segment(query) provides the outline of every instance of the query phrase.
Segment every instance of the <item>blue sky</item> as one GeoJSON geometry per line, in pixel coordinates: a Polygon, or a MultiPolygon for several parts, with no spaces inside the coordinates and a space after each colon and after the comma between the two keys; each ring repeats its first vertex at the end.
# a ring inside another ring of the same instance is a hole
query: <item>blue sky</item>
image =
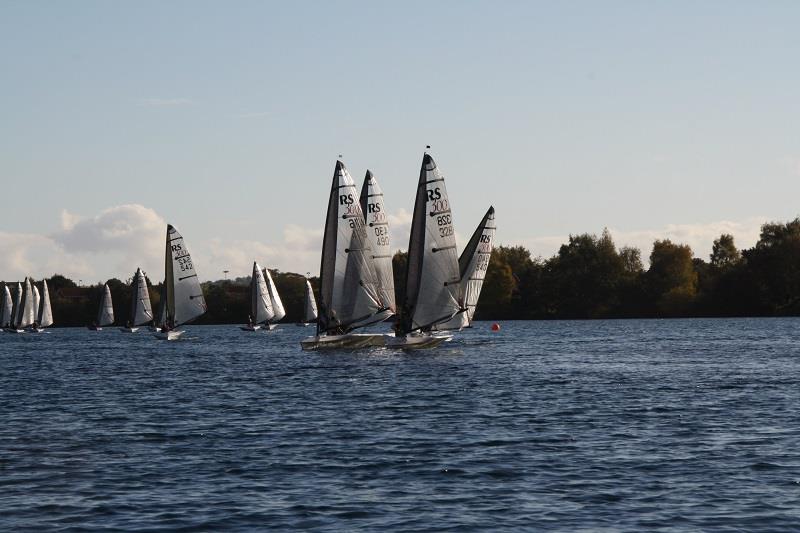
{"type": "Polygon", "coordinates": [[[461,245],[490,203],[497,207],[498,242],[529,245],[535,255],[550,256],[568,234],[610,228],[619,243],[641,246],[646,257],[653,238],[668,237],[691,244],[702,257],[719,231],[733,231],[742,246],[753,245],[761,221],[795,218],[800,194],[800,78],[798,68],[800,4],[793,2],[321,2],[7,2],[0,3],[0,164],[6,213],[0,236],[0,278],[63,272],[93,280],[130,274],[138,264],[161,272],[161,222],[173,222],[186,237],[202,276],[216,279],[224,267],[246,274],[253,260],[285,270],[317,272],[327,190],[338,153],[359,183],[368,167],[377,175],[395,219],[394,246],[404,248],[422,151],[427,143],[446,176],[461,245]]]}

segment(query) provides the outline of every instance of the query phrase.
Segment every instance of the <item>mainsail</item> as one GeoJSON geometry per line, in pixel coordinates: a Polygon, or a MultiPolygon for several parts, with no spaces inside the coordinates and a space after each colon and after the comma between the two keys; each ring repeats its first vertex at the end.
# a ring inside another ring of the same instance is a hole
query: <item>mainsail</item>
{"type": "Polygon", "coordinates": [[[103,297],[99,309],[96,324],[101,327],[108,326],[114,323],[114,311],[110,288],[109,288],[108,284],[105,284],[103,297]]]}
{"type": "Polygon", "coordinates": [[[259,324],[264,323],[272,319],[275,315],[271,298],[270,299],[269,290],[261,269],[257,262],[254,262],[251,280],[251,318],[254,324],[259,324]]]}
{"type": "Polygon", "coordinates": [[[20,310],[22,303],[22,295],[23,291],[22,286],[18,281],[12,307],[11,322],[13,327],[16,327],[17,320],[20,310]]]}
{"type": "Polygon", "coordinates": [[[53,318],[48,286],[46,280],[42,280],[42,288],[41,299],[38,312],[37,321],[40,327],[45,328],[51,326],[53,323],[53,318]]]}
{"type": "Polygon", "coordinates": [[[13,300],[9,289],[7,285],[3,284],[2,306],[0,308],[0,328],[10,327],[13,308],[13,300]]]}
{"type": "Polygon", "coordinates": [[[264,269],[268,289],[274,315],[270,320],[276,322],[285,317],[285,310],[281,299],[278,293],[276,286],[268,269],[264,269]]]}
{"type": "Polygon", "coordinates": [[[417,330],[427,331],[437,324],[447,321],[463,310],[458,260],[451,210],[444,181],[432,157],[426,153],[423,158],[418,185],[410,235],[406,279],[406,297],[400,321],[400,333],[407,333],[417,330]]]}
{"type": "Polygon", "coordinates": [[[29,279],[26,277],[22,291],[21,301],[18,307],[14,326],[18,329],[23,329],[32,325],[35,318],[33,310],[34,301],[32,287],[29,279]]]}
{"type": "Polygon", "coordinates": [[[160,298],[159,307],[159,312],[157,324],[160,326],[166,324],[167,320],[167,311],[166,288],[166,281],[162,283],[161,289],[159,293],[160,298]]]}
{"type": "Polygon", "coordinates": [[[351,176],[342,162],[337,160],[330,193],[323,242],[320,275],[320,293],[318,331],[330,334],[341,334],[368,323],[369,318],[383,310],[376,284],[376,276],[366,233],[363,216],[358,200],[358,194],[351,176]]]}
{"type": "Polygon", "coordinates": [[[153,314],[146,279],[140,267],[138,267],[131,285],[131,302],[130,321],[133,327],[137,327],[145,324],[153,320],[153,314]]]}
{"type": "Polygon", "coordinates": [[[312,287],[309,280],[306,278],[305,299],[304,316],[304,320],[307,324],[313,322],[317,320],[317,305],[314,296],[312,287]]]}
{"type": "Polygon", "coordinates": [[[436,329],[460,329],[471,324],[492,253],[495,230],[496,230],[494,208],[490,207],[473,234],[467,245],[459,258],[459,269],[461,277],[461,285],[466,311],[458,314],[446,323],[438,325],[436,329]]]}
{"type": "Polygon", "coordinates": [[[360,197],[360,206],[365,218],[366,228],[377,278],[380,299],[383,307],[395,312],[395,295],[391,247],[389,233],[389,225],[382,191],[372,172],[367,170],[360,197]]]}
{"type": "Polygon", "coordinates": [[[38,321],[41,298],[39,291],[35,283],[32,283],[33,297],[33,311],[34,321],[38,321]]]}
{"type": "Polygon", "coordinates": [[[205,313],[207,309],[201,286],[190,255],[182,237],[173,226],[168,224],[166,238],[165,270],[166,276],[167,323],[170,327],[174,328],[191,321],[205,313]]]}

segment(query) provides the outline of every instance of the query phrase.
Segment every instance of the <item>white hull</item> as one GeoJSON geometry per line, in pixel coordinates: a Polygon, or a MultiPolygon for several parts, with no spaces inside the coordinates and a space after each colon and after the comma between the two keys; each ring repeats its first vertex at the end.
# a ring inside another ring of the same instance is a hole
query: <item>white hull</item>
{"type": "Polygon", "coordinates": [[[381,347],[386,346],[387,342],[387,334],[358,333],[350,334],[351,336],[356,337],[368,339],[369,343],[368,346],[377,347],[381,347]]]}
{"type": "Polygon", "coordinates": [[[425,335],[410,335],[403,337],[394,337],[386,336],[386,347],[398,349],[425,349],[437,347],[443,343],[452,340],[453,336],[449,335],[438,334],[434,335],[427,334],[425,335]]]}
{"type": "Polygon", "coordinates": [[[372,335],[367,335],[346,334],[344,335],[327,335],[307,337],[301,341],[301,349],[306,350],[335,349],[359,349],[371,346],[372,339],[372,335]]]}
{"type": "Polygon", "coordinates": [[[166,332],[158,332],[153,334],[157,339],[170,341],[177,340],[186,332],[183,330],[173,330],[166,332]]]}
{"type": "Polygon", "coordinates": [[[312,325],[314,323],[304,323],[300,322],[302,323],[296,323],[295,325],[299,327],[307,327],[312,325]]]}
{"type": "Polygon", "coordinates": [[[277,324],[269,323],[262,325],[262,329],[265,330],[271,331],[275,329],[277,326],[277,324]]]}
{"type": "Polygon", "coordinates": [[[131,333],[136,333],[139,329],[139,327],[134,327],[128,328],[130,327],[123,327],[125,328],[120,328],[121,333],[122,332],[131,333]]]}
{"type": "Polygon", "coordinates": [[[247,325],[249,326],[240,326],[240,329],[243,331],[255,332],[261,329],[261,325],[257,325],[251,326],[247,325]]]}
{"type": "Polygon", "coordinates": [[[11,328],[6,328],[4,331],[8,333],[19,333],[19,334],[27,332],[23,329],[11,328]]]}

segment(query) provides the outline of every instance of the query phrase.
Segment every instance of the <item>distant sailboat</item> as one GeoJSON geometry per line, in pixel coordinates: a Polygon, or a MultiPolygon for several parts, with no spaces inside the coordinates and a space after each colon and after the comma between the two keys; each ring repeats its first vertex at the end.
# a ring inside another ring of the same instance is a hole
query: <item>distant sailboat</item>
{"type": "Polygon", "coordinates": [[[124,332],[135,333],[142,326],[154,320],[146,279],[140,267],[138,267],[131,285],[131,308],[128,321],[125,327],[120,330],[124,332]]]}
{"type": "Polygon", "coordinates": [[[285,317],[285,310],[276,286],[268,269],[264,269],[264,273],[267,285],[273,311],[273,317],[267,320],[265,324],[265,329],[273,330],[279,321],[285,317]]]}
{"type": "Polygon", "coordinates": [[[18,291],[18,303],[16,307],[16,311],[11,330],[12,332],[23,333],[25,329],[33,325],[35,318],[33,310],[34,302],[33,292],[30,280],[26,276],[24,284],[18,291]]]}
{"type": "Polygon", "coordinates": [[[3,284],[2,304],[0,307],[0,328],[5,329],[10,328],[12,324],[12,315],[14,304],[10,291],[7,285],[3,284]]]}
{"type": "Polygon", "coordinates": [[[164,322],[160,325],[162,330],[154,335],[158,338],[168,340],[178,339],[185,331],[176,329],[192,321],[206,313],[207,308],[201,286],[190,255],[183,238],[172,225],[167,225],[165,265],[166,305],[166,316],[164,322]]]}
{"type": "Polygon", "coordinates": [[[375,177],[371,171],[367,170],[360,196],[360,205],[365,218],[366,228],[368,239],[372,252],[372,257],[377,278],[379,295],[383,307],[388,310],[384,319],[395,313],[395,295],[391,245],[389,234],[389,224],[384,202],[384,195],[375,177]]]}
{"type": "Polygon", "coordinates": [[[46,328],[54,324],[48,286],[46,280],[42,280],[42,290],[37,312],[34,331],[39,332],[43,332],[45,328],[46,328]]]}
{"type": "Polygon", "coordinates": [[[35,329],[39,314],[39,310],[41,298],[40,294],[35,282],[32,282],[33,298],[33,306],[34,324],[31,329],[35,329]]]}
{"type": "Polygon", "coordinates": [[[17,285],[13,300],[10,324],[6,331],[11,332],[19,332],[16,327],[17,318],[19,314],[22,303],[22,298],[23,290],[22,286],[18,281],[17,285]]]}
{"type": "Polygon", "coordinates": [[[420,172],[410,235],[406,276],[406,297],[395,330],[396,336],[387,339],[387,346],[406,349],[429,348],[450,340],[453,336],[431,333],[435,326],[448,321],[465,310],[460,288],[460,275],[451,210],[444,180],[431,156],[425,152],[420,172]]]}
{"type": "Polygon", "coordinates": [[[275,316],[272,300],[269,291],[263,272],[257,262],[254,262],[250,285],[251,301],[249,323],[245,326],[240,327],[245,331],[257,331],[275,316]]]}
{"type": "Polygon", "coordinates": [[[166,297],[166,282],[162,282],[159,294],[160,299],[159,304],[159,310],[157,319],[155,325],[151,326],[151,330],[157,332],[161,331],[161,325],[165,324],[167,320],[166,297]]]}
{"type": "Polygon", "coordinates": [[[490,207],[473,234],[470,240],[459,258],[459,268],[461,279],[461,285],[466,311],[458,314],[448,321],[436,326],[436,330],[457,330],[471,326],[493,248],[494,236],[496,229],[494,208],[490,207]]]}
{"type": "Polygon", "coordinates": [[[318,314],[316,301],[313,293],[313,289],[308,278],[305,279],[305,297],[303,322],[296,323],[299,326],[308,326],[316,322],[318,314]]]}
{"type": "Polygon", "coordinates": [[[350,334],[353,330],[382,320],[388,311],[381,301],[378,288],[372,253],[366,233],[364,218],[358,199],[358,193],[351,176],[342,162],[337,160],[330,191],[323,242],[320,275],[319,317],[317,323],[317,335],[301,340],[301,347],[306,350],[329,348],[358,348],[370,345],[373,341],[372,336],[350,334]]]}
{"type": "Polygon", "coordinates": [[[95,331],[102,331],[103,327],[111,326],[114,321],[114,312],[111,292],[108,284],[105,284],[103,296],[99,307],[96,322],[88,328],[95,331]]]}

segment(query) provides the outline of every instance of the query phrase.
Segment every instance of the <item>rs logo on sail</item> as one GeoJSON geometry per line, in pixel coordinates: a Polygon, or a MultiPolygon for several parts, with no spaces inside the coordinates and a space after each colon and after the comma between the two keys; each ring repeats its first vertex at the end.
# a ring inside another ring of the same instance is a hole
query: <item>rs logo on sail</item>
{"type": "Polygon", "coordinates": [[[339,199],[340,205],[350,205],[354,203],[354,199],[352,193],[344,195],[339,195],[339,199]]]}

